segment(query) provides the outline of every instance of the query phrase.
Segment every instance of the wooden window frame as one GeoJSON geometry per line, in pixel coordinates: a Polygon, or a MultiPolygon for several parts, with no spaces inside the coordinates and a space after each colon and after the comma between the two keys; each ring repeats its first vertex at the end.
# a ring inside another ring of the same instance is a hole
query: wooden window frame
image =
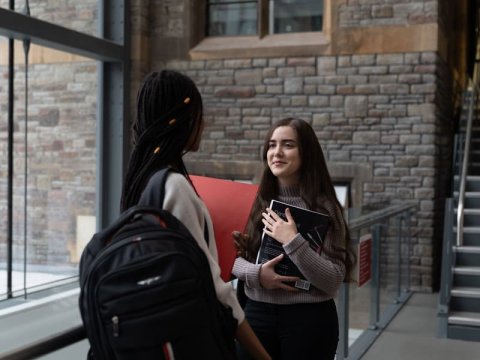
{"type": "Polygon", "coordinates": [[[197,34],[205,34],[207,0],[198,1],[196,8],[192,10],[197,14],[201,13],[206,14],[203,18],[197,15],[198,19],[191,18],[195,23],[193,27],[197,36],[194,40],[195,46],[191,48],[189,55],[192,60],[199,60],[233,58],[277,57],[286,56],[311,56],[324,54],[330,46],[334,13],[332,6],[335,0],[324,0],[322,32],[309,32],[274,34],[268,34],[269,0],[258,0],[258,17],[257,36],[219,36],[215,37],[199,36],[197,34]]]}

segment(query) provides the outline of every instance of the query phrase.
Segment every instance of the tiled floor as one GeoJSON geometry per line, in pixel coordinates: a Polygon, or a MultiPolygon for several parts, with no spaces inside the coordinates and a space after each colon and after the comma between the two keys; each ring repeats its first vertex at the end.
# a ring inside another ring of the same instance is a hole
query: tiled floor
{"type": "Polygon", "coordinates": [[[428,360],[432,359],[439,360],[480,360],[480,342],[475,342],[436,338],[437,320],[436,316],[438,293],[414,293],[411,298],[363,356],[361,360],[428,360]]]}

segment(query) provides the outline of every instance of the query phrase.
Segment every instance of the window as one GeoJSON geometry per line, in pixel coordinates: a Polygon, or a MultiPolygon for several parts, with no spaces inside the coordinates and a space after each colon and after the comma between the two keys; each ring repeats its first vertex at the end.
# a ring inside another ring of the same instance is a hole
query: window
{"type": "Polygon", "coordinates": [[[208,0],[207,36],[259,35],[302,32],[315,32],[322,31],[323,21],[323,0],[260,0],[256,1],[246,0],[242,1],[226,0],[208,0]]]}
{"type": "MultiPolygon", "coordinates": [[[[29,64],[25,64],[23,51],[17,52],[14,67],[16,99],[13,99],[13,145],[12,222],[11,289],[7,285],[5,269],[1,269],[0,288],[0,299],[21,294],[28,289],[42,288],[48,283],[77,275],[78,261],[86,239],[80,235],[82,231],[90,238],[95,229],[97,148],[96,143],[97,113],[97,62],[91,59],[33,44],[29,51],[29,64]],[[87,226],[85,219],[93,219],[87,226]]],[[[7,111],[2,111],[0,118],[0,155],[2,159],[9,159],[7,111]]],[[[7,220],[1,224],[0,241],[1,254],[6,254],[7,242],[7,220]]],[[[4,187],[1,192],[0,207],[6,210],[9,205],[8,189],[4,187]]],[[[8,168],[6,160],[0,166],[1,173],[7,175],[8,168]]],[[[8,76],[8,67],[0,62],[0,71],[8,76]]],[[[20,41],[14,41],[15,49],[23,49],[20,41]]],[[[1,177],[2,183],[7,184],[7,176],[1,177]]],[[[6,48],[7,41],[1,41],[1,47],[6,48]]],[[[2,264],[7,259],[1,255],[2,264]]],[[[6,106],[7,99],[1,100],[6,106]]]]}
{"type": "Polygon", "coordinates": [[[257,0],[251,1],[246,0],[244,1],[228,1],[210,0],[208,5],[208,26],[207,35],[210,36],[253,35],[257,33],[257,0]]]}
{"type": "Polygon", "coordinates": [[[123,160],[128,139],[124,138],[124,116],[128,111],[127,102],[128,75],[125,71],[128,60],[128,42],[124,35],[128,18],[123,1],[102,2],[98,12],[101,16],[97,19],[98,0],[89,0],[52,10],[51,0],[34,1],[30,10],[22,10],[30,3],[16,4],[0,0],[0,74],[5,81],[0,81],[0,189],[0,301],[20,296],[26,298],[57,285],[76,284],[79,258],[85,244],[97,228],[103,228],[118,216],[121,185],[118,181],[123,172],[123,160]],[[72,13],[77,14],[76,21],[65,22],[65,18],[72,18],[72,13]],[[72,29],[81,28],[81,32],[72,29]]]}
{"type": "Polygon", "coordinates": [[[322,31],[323,15],[323,0],[279,0],[281,1],[270,0],[269,16],[270,34],[300,32],[322,31]]]}

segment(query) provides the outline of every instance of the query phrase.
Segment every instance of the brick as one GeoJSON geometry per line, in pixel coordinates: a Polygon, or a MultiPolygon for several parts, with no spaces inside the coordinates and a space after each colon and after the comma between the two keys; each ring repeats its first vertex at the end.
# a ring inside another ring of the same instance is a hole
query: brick
{"type": "Polygon", "coordinates": [[[332,75],[336,74],[336,57],[319,57],[317,60],[317,74],[320,75],[332,75]]]}
{"type": "Polygon", "coordinates": [[[357,144],[376,144],[380,143],[380,133],[377,131],[358,131],[353,134],[353,142],[357,144]]]}
{"type": "Polygon", "coordinates": [[[285,93],[288,94],[301,94],[303,91],[303,79],[301,78],[288,78],[290,79],[285,79],[284,84],[285,93]]]}
{"type": "Polygon", "coordinates": [[[237,70],[235,73],[235,83],[239,85],[252,85],[261,84],[262,80],[262,72],[260,69],[256,69],[252,70],[248,69],[250,70],[237,70]]]}
{"type": "Polygon", "coordinates": [[[362,117],[367,115],[368,105],[367,96],[346,96],[345,103],[345,116],[350,117],[362,117]]]}
{"type": "Polygon", "coordinates": [[[319,107],[323,107],[328,106],[329,101],[329,97],[327,96],[309,96],[308,99],[308,105],[310,106],[319,107]]]}
{"type": "Polygon", "coordinates": [[[402,54],[381,54],[377,56],[377,59],[376,64],[379,65],[400,65],[404,63],[404,55],[402,54]]]}
{"type": "Polygon", "coordinates": [[[315,57],[293,57],[287,59],[286,64],[288,66],[314,66],[315,64],[315,57]]]}
{"type": "Polygon", "coordinates": [[[238,59],[234,60],[224,60],[224,67],[227,68],[239,69],[244,68],[250,68],[252,65],[252,60],[250,59],[238,59]]]}

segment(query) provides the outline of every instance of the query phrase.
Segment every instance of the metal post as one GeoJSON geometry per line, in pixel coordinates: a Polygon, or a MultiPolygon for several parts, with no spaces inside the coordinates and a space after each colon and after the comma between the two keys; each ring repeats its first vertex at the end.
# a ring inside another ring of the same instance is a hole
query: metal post
{"type": "Polygon", "coordinates": [[[380,307],[380,254],[381,232],[381,224],[375,224],[372,228],[372,260],[371,293],[370,316],[370,324],[369,329],[373,330],[377,329],[377,325],[379,321],[380,307]]]}
{"type": "Polygon", "coordinates": [[[129,1],[105,0],[99,3],[99,36],[123,44],[123,61],[107,62],[100,63],[98,67],[97,112],[97,152],[98,156],[97,167],[96,201],[97,229],[104,228],[113,222],[119,214],[123,175],[128,156],[127,152],[128,146],[128,106],[129,81],[128,60],[129,46],[128,17],[129,1]]]}
{"type": "Polygon", "coordinates": [[[410,261],[411,240],[411,219],[412,213],[411,211],[407,211],[407,250],[406,248],[407,255],[406,284],[405,292],[409,292],[411,288],[411,282],[410,274],[411,276],[410,270],[411,272],[410,261]]]}
{"type": "Polygon", "coordinates": [[[439,294],[438,311],[437,309],[438,321],[437,336],[441,338],[446,338],[447,334],[448,320],[450,296],[450,292],[452,281],[453,246],[454,236],[453,230],[454,222],[454,202],[453,198],[447,198],[445,206],[444,225],[441,274],[441,286],[439,294]]]}
{"type": "Polygon", "coordinates": [[[396,297],[394,300],[395,305],[399,302],[401,294],[401,254],[402,232],[402,227],[403,215],[399,215],[398,217],[397,215],[397,243],[396,241],[397,249],[397,263],[396,286],[396,297]]]}
{"type": "MultiPolygon", "coordinates": [[[[7,290],[6,288],[7,298],[11,298],[13,295],[12,271],[13,255],[13,174],[14,170],[13,157],[13,140],[14,118],[14,40],[9,37],[8,44],[9,51],[8,60],[8,141],[8,170],[7,211],[7,290]]],[[[15,4],[15,0],[9,0],[9,9],[14,11],[15,4]]]]}

